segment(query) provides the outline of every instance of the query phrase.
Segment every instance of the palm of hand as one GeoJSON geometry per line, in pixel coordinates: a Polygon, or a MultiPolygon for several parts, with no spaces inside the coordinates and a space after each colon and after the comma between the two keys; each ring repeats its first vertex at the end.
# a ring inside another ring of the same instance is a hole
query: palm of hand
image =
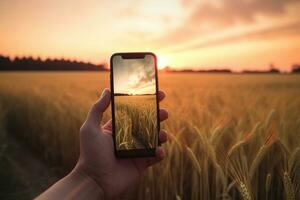
{"type": "Polygon", "coordinates": [[[111,198],[116,194],[122,194],[126,190],[128,185],[132,185],[138,180],[140,173],[138,168],[133,159],[117,159],[114,154],[113,140],[111,134],[112,133],[111,126],[111,121],[101,128],[93,128],[88,130],[82,129],[81,132],[82,137],[81,140],[82,149],[81,153],[84,154],[80,157],[85,160],[80,161],[84,164],[85,171],[89,173],[88,175],[94,178],[95,180],[103,190],[106,196],[111,198]]]}
{"type": "MultiPolygon", "coordinates": [[[[102,118],[102,114],[108,106],[110,101],[110,98],[105,99],[108,95],[103,94],[100,100],[94,105],[89,114],[86,121],[80,131],[80,156],[78,164],[77,163],[78,168],[94,180],[102,189],[106,198],[112,199],[124,193],[129,186],[135,185],[142,173],[147,167],[160,161],[164,156],[164,150],[159,146],[156,150],[156,156],[151,158],[117,159],[114,154],[114,147],[112,135],[112,123],[110,119],[104,126],[100,127],[100,123],[102,118]]],[[[159,136],[160,143],[166,142],[167,138],[166,132],[161,129],[159,136]]],[[[160,110],[160,121],[167,119],[168,115],[165,110],[160,110]]],[[[160,98],[162,100],[164,96],[160,98]]]]}

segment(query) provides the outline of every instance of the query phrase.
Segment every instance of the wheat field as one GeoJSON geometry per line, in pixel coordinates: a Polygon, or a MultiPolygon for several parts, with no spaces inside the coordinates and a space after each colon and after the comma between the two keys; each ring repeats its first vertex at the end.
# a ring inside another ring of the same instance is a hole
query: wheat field
{"type": "MultiPolygon", "coordinates": [[[[169,119],[162,123],[162,127],[168,131],[170,141],[164,145],[167,155],[163,162],[149,169],[142,179],[134,194],[139,199],[241,199],[245,200],[254,199],[300,199],[300,75],[264,75],[180,74],[168,74],[160,73],[159,78],[159,87],[167,93],[167,98],[160,106],[169,110],[169,119]]],[[[78,131],[85,118],[88,109],[99,96],[102,89],[109,86],[109,78],[108,73],[56,73],[52,72],[40,73],[0,73],[0,118],[1,142],[5,141],[5,135],[10,134],[26,144],[44,160],[50,168],[56,167],[59,172],[64,172],[72,168],[77,158],[79,149],[78,140],[78,131]]],[[[110,108],[103,118],[107,121],[110,117],[110,108]]]]}
{"type": "Polygon", "coordinates": [[[134,96],[115,96],[115,110],[116,132],[116,137],[117,149],[121,150],[128,149],[137,149],[154,148],[157,143],[157,134],[158,136],[157,127],[156,97],[155,95],[138,95],[134,96]]]}

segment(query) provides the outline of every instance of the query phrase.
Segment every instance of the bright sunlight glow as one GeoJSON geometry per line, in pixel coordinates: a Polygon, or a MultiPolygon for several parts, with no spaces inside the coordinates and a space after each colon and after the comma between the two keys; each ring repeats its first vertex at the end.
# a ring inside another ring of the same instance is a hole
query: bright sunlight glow
{"type": "Polygon", "coordinates": [[[158,69],[162,69],[166,67],[167,65],[168,67],[168,61],[167,57],[159,55],[158,57],[157,55],[157,65],[158,69]]]}

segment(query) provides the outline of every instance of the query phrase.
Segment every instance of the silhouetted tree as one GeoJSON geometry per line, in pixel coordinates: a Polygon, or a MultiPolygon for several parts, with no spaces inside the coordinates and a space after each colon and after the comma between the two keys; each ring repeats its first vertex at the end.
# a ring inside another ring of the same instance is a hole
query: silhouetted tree
{"type": "Polygon", "coordinates": [[[292,67],[292,73],[300,73],[300,64],[294,64],[292,67]]]}
{"type": "Polygon", "coordinates": [[[1,56],[0,54],[0,70],[9,70],[11,68],[11,64],[12,64],[10,59],[8,58],[10,57],[1,56]]]}
{"type": "Polygon", "coordinates": [[[274,64],[272,62],[270,65],[270,70],[266,72],[269,73],[280,73],[280,70],[276,68],[274,64]]]}

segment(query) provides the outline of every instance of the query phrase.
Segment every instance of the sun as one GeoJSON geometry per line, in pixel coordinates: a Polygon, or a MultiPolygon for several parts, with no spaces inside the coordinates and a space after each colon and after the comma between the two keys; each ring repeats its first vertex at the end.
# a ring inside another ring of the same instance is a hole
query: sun
{"type": "Polygon", "coordinates": [[[157,55],[157,65],[158,69],[162,69],[166,67],[168,65],[168,61],[167,57],[159,55],[158,57],[157,55]]]}

